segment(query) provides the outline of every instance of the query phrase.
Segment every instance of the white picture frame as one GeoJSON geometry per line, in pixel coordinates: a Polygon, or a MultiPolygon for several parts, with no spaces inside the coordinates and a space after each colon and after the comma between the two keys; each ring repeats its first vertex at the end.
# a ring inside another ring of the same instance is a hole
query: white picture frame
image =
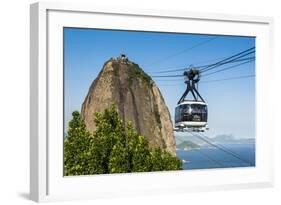
{"type": "Polygon", "coordinates": [[[273,47],[273,19],[269,17],[262,17],[176,11],[163,11],[117,8],[98,8],[94,5],[59,3],[44,3],[31,4],[30,27],[30,78],[30,117],[31,121],[30,134],[30,198],[38,202],[45,201],[124,196],[166,193],[178,193],[192,191],[221,190],[229,189],[273,186],[273,132],[271,126],[273,108],[271,99],[273,95],[272,84],[268,83],[273,77],[272,53],[273,47]],[[67,177],[63,177],[62,135],[62,131],[62,99],[63,91],[62,78],[63,74],[62,43],[63,38],[61,34],[63,26],[74,27],[79,27],[155,31],[181,32],[232,35],[240,35],[255,36],[257,40],[256,47],[256,166],[252,168],[246,168],[182,171],[125,174],[67,177]]]}

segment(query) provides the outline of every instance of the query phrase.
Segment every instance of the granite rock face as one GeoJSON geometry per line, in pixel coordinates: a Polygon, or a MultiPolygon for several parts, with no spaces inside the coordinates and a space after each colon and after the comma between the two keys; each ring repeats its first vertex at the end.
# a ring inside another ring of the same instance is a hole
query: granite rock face
{"type": "Polygon", "coordinates": [[[136,64],[127,60],[125,61],[121,59],[111,59],[105,63],[97,78],[93,82],[90,87],[87,95],[82,106],[81,115],[85,122],[87,127],[91,131],[95,131],[96,128],[93,116],[95,112],[102,112],[113,104],[117,106],[119,114],[124,123],[131,121],[139,133],[147,139],[151,147],[159,147],[166,150],[175,155],[176,147],[175,139],[173,131],[173,127],[169,111],[162,96],[160,91],[152,79],[136,64]]]}

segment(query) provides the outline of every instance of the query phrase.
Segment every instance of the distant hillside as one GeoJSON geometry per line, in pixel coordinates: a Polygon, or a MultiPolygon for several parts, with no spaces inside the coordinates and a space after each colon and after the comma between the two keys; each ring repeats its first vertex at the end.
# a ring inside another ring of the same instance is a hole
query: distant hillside
{"type": "Polygon", "coordinates": [[[233,135],[218,135],[213,138],[211,138],[212,141],[216,143],[225,144],[246,144],[255,143],[255,139],[253,138],[239,138],[239,139],[234,137],[233,135]]]}
{"type": "MultiPolygon", "coordinates": [[[[177,143],[180,144],[182,140],[183,141],[189,141],[200,146],[205,144],[205,142],[201,140],[194,135],[194,136],[190,134],[178,133],[177,134],[176,132],[175,137],[181,140],[181,141],[177,143]]],[[[209,139],[208,137],[207,139],[209,139]]]]}
{"type": "MultiPolygon", "coordinates": [[[[251,144],[255,143],[255,139],[253,138],[236,138],[232,135],[229,135],[225,134],[223,135],[218,135],[212,138],[210,137],[205,136],[204,138],[214,143],[223,144],[251,144]]],[[[179,137],[181,138],[179,139],[185,139],[183,140],[188,141],[195,144],[199,146],[209,146],[209,144],[208,144],[200,139],[201,138],[196,137],[196,133],[195,135],[187,135],[185,136],[180,134],[176,134],[176,138],[179,137]]],[[[177,147],[178,149],[178,144],[177,147]]]]}
{"type": "Polygon", "coordinates": [[[177,145],[177,148],[180,149],[188,150],[197,148],[201,148],[200,147],[199,145],[188,140],[186,141],[185,141],[177,145]]]}
{"type": "Polygon", "coordinates": [[[213,138],[212,139],[211,137],[212,141],[219,142],[228,142],[235,141],[236,140],[233,135],[218,135],[213,138]]]}

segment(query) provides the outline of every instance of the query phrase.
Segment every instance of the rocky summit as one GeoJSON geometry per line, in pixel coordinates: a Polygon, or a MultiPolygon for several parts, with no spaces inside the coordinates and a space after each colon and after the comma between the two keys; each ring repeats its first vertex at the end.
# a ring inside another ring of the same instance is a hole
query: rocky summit
{"type": "Polygon", "coordinates": [[[113,58],[106,62],[96,79],[92,82],[87,95],[82,105],[81,115],[84,120],[87,127],[90,131],[95,131],[94,112],[102,112],[113,104],[117,106],[119,114],[124,123],[131,121],[139,133],[147,139],[151,147],[159,147],[175,155],[176,146],[175,139],[173,132],[173,127],[169,111],[159,89],[149,75],[144,72],[138,65],[128,60],[127,56],[123,55],[121,57],[113,58]]]}

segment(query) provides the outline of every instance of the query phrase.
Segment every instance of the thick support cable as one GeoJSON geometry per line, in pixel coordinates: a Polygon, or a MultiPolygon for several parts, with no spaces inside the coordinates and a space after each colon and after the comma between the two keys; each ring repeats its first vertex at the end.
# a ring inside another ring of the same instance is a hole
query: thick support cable
{"type": "Polygon", "coordinates": [[[190,132],[192,135],[200,139],[210,145],[217,148],[218,149],[238,159],[241,161],[243,161],[243,162],[252,166],[254,165],[250,162],[242,158],[237,154],[232,151],[231,151],[223,146],[219,145],[220,144],[215,144],[211,142],[203,137],[199,135],[196,135],[191,132],[190,132]]]}

